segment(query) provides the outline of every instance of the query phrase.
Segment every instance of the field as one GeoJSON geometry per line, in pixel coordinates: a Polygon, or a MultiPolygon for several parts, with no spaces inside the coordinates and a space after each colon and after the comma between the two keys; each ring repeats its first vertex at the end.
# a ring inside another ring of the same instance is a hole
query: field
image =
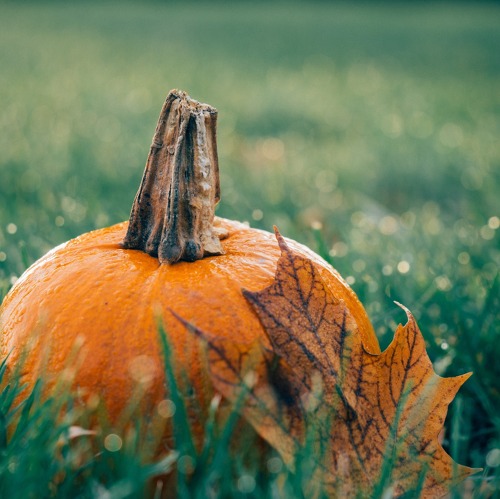
{"type": "MultiPolygon", "coordinates": [[[[485,469],[466,485],[480,497],[500,493],[500,307],[500,144],[500,6],[486,3],[345,4],[311,3],[273,4],[145,3],[0,3],[0,300],[23,271],[50,248],[82,233],[127,219],[139,183],[158,114],[168,90],[177,87],[218,108],[218,142],[223,196],[217,214],[270,231],[275,223],[283,234],[307,244],[331,262],[350,283],[366,307],[384,347],[388,345],[397,324],[406,318],[393,301],[404,303],[417,318],[437,373],[448,376],[474,371],[451,408],[444,445],[458,462],[485,469]]],[[[7,450],[0,458],[0,477],[13,476],[3,492],[15,490],[22,475],[6,468],[7,450]]],[[[118,472],[108,485],[112,497],[130,497],[115,487],[121,480],[118,472]]],[[[126,470],[125,456],[116,469],[126,470]]]]}

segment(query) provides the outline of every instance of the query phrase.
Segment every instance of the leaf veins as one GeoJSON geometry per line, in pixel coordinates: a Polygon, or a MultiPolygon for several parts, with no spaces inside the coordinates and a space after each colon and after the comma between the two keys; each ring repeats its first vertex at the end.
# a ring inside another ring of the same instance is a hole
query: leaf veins
{"type": "Polygon", "coordinates": [[[216,389],[229,400],[237,401],[245,389],[248,393],[242,412],[258,433],[274,447],[293,468],[296,450],[308,440],[315,461],[317,479],[332,496],[341,497],[380,493],[388,486],[392,487],[394,496],[398,497],[418,491],[422,497],[438,497],[445,494],[451,485],[477,470],[455,464],[439,443],[438,436],[443,426],[449,404],[470,374],[443,379],[435,373],[425,349],[424,340],[412,314],[406,309],[407,323],[399,326],[389,347],[382,354],[371,354],[365,350],[357,324],[343,301],[332,294],[312,261],[291,251],[277,229],[276,236],[281,249],[274,282],[260,292],[242,291],[259,317],[271,345],[243,345],[206,337],[202,331],[185,324],[196,334],[207,342],[210,373],[216,389]],[[247,372],[256,373],[249,384],[247,372]]]}

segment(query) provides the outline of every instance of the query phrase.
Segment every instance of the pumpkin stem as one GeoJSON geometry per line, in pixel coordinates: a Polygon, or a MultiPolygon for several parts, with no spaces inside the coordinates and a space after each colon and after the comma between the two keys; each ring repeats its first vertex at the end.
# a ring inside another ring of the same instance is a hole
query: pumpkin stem
{"type": "Polygon", "coordinates": [[[217,109],[193,100],[184,91],[172,90],[168,95],[161,111],[140,187],[132,207],[127,234],[123,242],[124,248],[139,249],[158,258],[160,262],[172,264],[181,260],[194,261],[209,255],[218,255],[223,253],[220,241],[226,234],[213,226],[215,208],[220,198],[220,187],[216,137],[217,109]]]}

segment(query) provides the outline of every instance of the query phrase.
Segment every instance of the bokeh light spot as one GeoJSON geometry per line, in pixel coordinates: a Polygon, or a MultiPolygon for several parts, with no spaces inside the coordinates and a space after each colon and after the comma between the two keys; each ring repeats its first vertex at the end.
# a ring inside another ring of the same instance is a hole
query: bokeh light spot
{"type": "Polygon", "coordinates": [[[499,448],[495,448],[491,450],[487,454],[486,458],[486,462],[487,466],[494,468],[500,466],[500,450],[499,448]]]}
{"type": "Polygon", "coordinates": [[[467,265],[470,261],[470,257],[469,253],[465,252],[460,252],[457,258],[459,263],[463,265],[467,265]]]}
{"type": "Polygon", "coordinates": [[[262,141],[260,149],[263,156],[267,159],[271,161],[278,161],[282,159],[284,155],[285,149],[283,141],[277,138],[267,138],[262,141]]]}
{"type": "Polygon", "coordinates": [[[250,475],[246,474],[239,477],[237,484],[238,489],[241,493],[248,494],[253,492],[256,486],[256,482],[254,477],[250,475]]]}
{"type": "Polygon", "coordinates": [[[252,215],[253,220],[258,221],[262,220],[264,215],[262,210],[258,209],[254,209],[256,210],[253,210],[252,215]]]}
{"type": "Polygon", "coordinates": [[[379,230],[382,234],[387,235],[391,235],[395,233],[398,229],[398,222],[396,218],[392,216],[384,216],[380,221],[378,225],[379,230]]]}
{"type": "Polygon", "coordinates": [[[491,229],[495,230],[499,228],[500,228],[500,218],[496,216],[492,216],[494,217],[490,217],[488,221],[488,225],[491,229]]]}
{"type": "Polygon", "coordinates": [[[442,291],[448,291],[451,289],[452,285],[448,277],[444,275],[440,276],[437,276],[435,280],[437,288],[442,291]]]}
{"type": "Polygon", "coordinates": [[[405,274],[409,272],[410,268],[410,263],[405,260],[401,260],[403,261],[398,262],[397,267],[398,272],[402,274],[405,274]]]}
{"type": "Polygon", "coordinates": [[[282,460],[278,457],[271,457],[267,462],[267,467],[269,472],[275,474],[280,473],[283,468],[283,464],[282,460]]]}
{"type": "Polygon", "coordinates": [[[176,406],[175,404],[172,400],[166,399],[160,402],[157,407],[157,411],[160,416],[165,419],[167,419],[173,417],[176,411],[176,406]]]}
{"type": "Polygon", "coordinates": [[[330,256],[335,257],[343,257],[347,255],[348,251],[348,247],[345,243],[340,241],[335,243],[329,253],[330,256]]]}
{"type": "Polygon", "coordinates": [[[495,234],[495,230],[490,227],[489,225],[484,225],[486,226],[481,227],[480,232],[479,230],[481,237],[485,240],[490,240],[494,238],[495,234]]]}
{"type": "Polygon", "coordinates": [[[393,267],[390,265],[384,265],[382,269],[382,271],[383,275],[388,276],[392,274],[393,272],[393,267]]]}
{"type": "Polygon", "coordinates": [[[105,437],[104,441],[104,445],[107,450],[111,452],[116,452],[120,450],[123,444],[122,440],[118,435],[114,434],[110,434],[105,437]]]}
{"type": "Polygon", "coordinates": [[[352,265],[354,271],[358,272],[358,273],[363,271],[366,267],[366,263],[365,261],[361,259],[358,259],[354,261],[352,265]]]}

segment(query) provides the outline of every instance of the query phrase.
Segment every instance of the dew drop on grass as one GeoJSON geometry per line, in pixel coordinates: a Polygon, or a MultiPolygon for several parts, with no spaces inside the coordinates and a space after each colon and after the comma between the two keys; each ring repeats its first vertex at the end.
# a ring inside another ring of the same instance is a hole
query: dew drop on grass
{"type": "Polygon", "coordinates": [[[335,257],[341,257],[345,256],[348,252],[348,246],[343,242],[338,242],[333,245],[333,246],[330,252],[329,253],[330,256],[335,257]]]}
{"type": "Polygon", "coordinates": [[[154,360],[150,356],[144,355],[139,355],[131,360],[129,367],[129,371],[131,376],[136,382],[147,386],[151,384],[157,375],[157,369],[155,365],[154,360]]]}
{"type": "Polygon", "coordinates": [[[122,440],[118,435],[114,434],[109,434],[105,437],[104,441],[104,445],[106,449],[110,452],[116,452],[120,450],[123,444],[122,440]]]}
{"type": "Polygon", "coordinates": [[[267,467],[269,472],[275,474],[280,473],[283,467],[283,463],[281,459],[278,457],[271,457],[267,462],[267,467]]]}
{"type": "Polygon", "coordinates": [[[248,494],[253,492],[255,488],[256,484],[254,477],[250,475],[246,474],[239,477],[237,484],[238,489],[241,493],[248,494]]]}
{"type": "Polygon", "coordinates": [[[486,462],[487,466],[494,468],[500,466],[500,450],[499,448],[495,448],[491,450],[487,454],[486,458],[486,462]]]}
{"type": "Polygon", "coordinates": [[[283,141],[277,138],[271,137],[263,140],[260,146],[260,151],[263,156],[267,159],[273,161],[278,161],[282,159],[284,155],[285,149],[283,141]]]}
{"type": "Polygon", "coordinates": [[[258,209],[254,209],[256,210],[253,210],[252,215],[253,220],[258,221],[262,220],[263,218],[263,214],[262,210],[258,209]]]}
{"type": "Polygon", "coordinates": [[[157,407],[157,411],[159,415],[163,418],[167,419],[173,417],[176,411],[176,407],[174,402],[168,399],[165,399],[160,402],[157,407]]]}
{"type": "Polygon", "coordinates": [[[382,499],[390,499],[394,497],[394,488],[391,486],[384,490],[384,491],[382,495],[382,499]]]}
{"type": "Polygon", "coordinates": [[[98,394],[94,393],[90,395],[87,400],[87,404],[86,404],[89,409],[90,410],[94,410],[98,407],[100,402],[100,398],[98,394]]]}
{"type": "Polygon", "coordinates": [[[354,261],[352,265],[353,269],[358,273],[363,271],[366,267],[366,263],[365,261],[361,259],[358,259],[354,261]]]}
{"type": "Polygon", "coordinates": [[[397,232],[398,228],[398,222],[396,218],[392,216],[385,216],[378,222],[378,228],[381,234],[386,235],[391,235],[397,232]]]}
{"type": "Polygon", "coordinates": [[[458,258],[457,258],[460,264],[465,265],[467,265],[470,261],[470,257],[469,253],[465,252],[461,252],[460,254],[459,252],[458,258]]]}
{"type": "Polygon", "coordinates": [[[496,216],[494,216],[489,218],[488,223],[489,228],[495,230],[499,228],[500,228],[500,218],[496,216]]]}
{"type": "Polygon", "coordinates": [[[443,275],[442,275],[435,278],[435,282],[438,289],[442,291],[449,291],[452,287],[452,286],[451,282],[447,276],[443,275]]]}
{"type": "Polygon", "coordinates": [[[397,269],[399,273],[404,274],[408,273],[410,269],[410,265],[408,261],[402,260],[397,265],[397,269]]]}
{"type": "Polygon", "coordinates": [[[18,464],[16,460],[12,459],[11,459],[8,464],[7,467],[10,473],[14,474],[16,472],[18,468],[18,464]]]}
{"type": "Polygon", "coordinates": [[[392,274],[393,273],[393,269],[391,265],[384,265],[384,268],[383,266],[382,271],[383,275],[388,276],[392,274]]]}
{"type": "Polygon", "coordinates": [[[489,225],[484,225],[486,226],[481,227],[480,232],[481,237],[485,240],[490,240],[494,238],[495,234],[495,230],[490,227],[489,225]]]}

